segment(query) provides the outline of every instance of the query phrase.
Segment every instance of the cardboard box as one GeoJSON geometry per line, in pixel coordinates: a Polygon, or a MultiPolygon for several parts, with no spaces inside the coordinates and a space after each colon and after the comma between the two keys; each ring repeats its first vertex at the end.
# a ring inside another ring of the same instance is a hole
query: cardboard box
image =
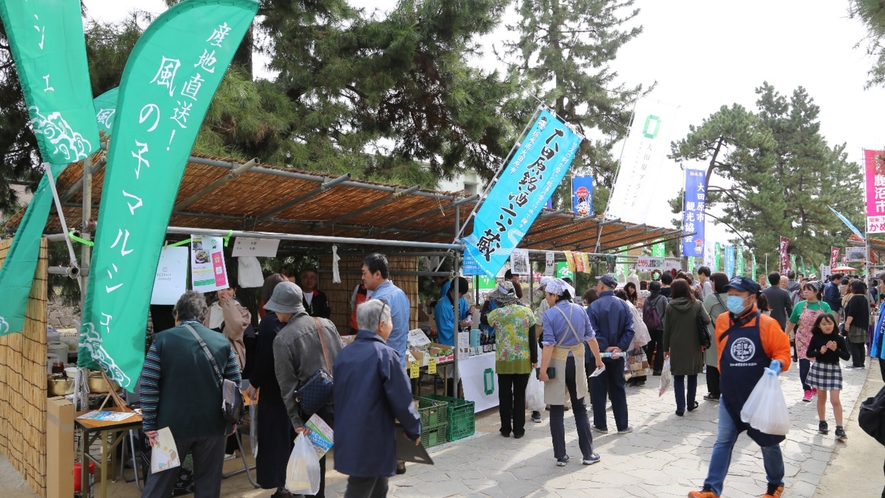
{"type": "Polygon", "coordinates": [[[73,470],[75,458],[74,451],[74,404],[62,396],[47,399],[47,425],[46,438],[47,452],[46,456],[47,498],[68,498],[74,495],[74,483],[73,470]]]}
{"type": "Polygon", "coordinates": [[[418,362],[419,366],[427,366],[429,357],[429,355],[417,350],[409,350],[410,353],[414,359],[418,362]]]}

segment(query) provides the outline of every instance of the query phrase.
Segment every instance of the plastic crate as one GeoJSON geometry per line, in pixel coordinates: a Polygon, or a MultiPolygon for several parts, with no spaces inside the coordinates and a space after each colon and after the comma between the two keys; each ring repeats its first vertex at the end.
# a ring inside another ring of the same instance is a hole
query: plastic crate
{"type": "Polygon", "coordinates": [[[448,442],[447,433],[447,428],[448,424],[444,424],[433,427],[423,427],[421,438],[422,444],[425,448],[430,448],[448,442]]]}
{"type": "Polygon", "coordinates": [[[447,422],[448,426],[447,431],[447,437],[450,442],[468,437],[475,433],[475,402],[440,395],[430,394],[422,398],[435,401],[441,401],[447,403],[447,422]]]}
{"type": "Polygon", "coordinates": [[[447,403],[440,400],[434,400],[421,397],[414,397],[418,404],[417,411],[421,417],[422,427],[433,427],[447,423],[448,415],[447,403]]]}

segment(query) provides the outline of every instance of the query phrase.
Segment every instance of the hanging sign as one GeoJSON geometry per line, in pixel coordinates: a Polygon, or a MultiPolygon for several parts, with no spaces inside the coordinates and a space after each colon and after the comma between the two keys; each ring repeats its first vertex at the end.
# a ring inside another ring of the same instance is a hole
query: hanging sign
{"type": "Polygon", "coordinates": [[[835,267],[839,264],[841,248],[831,246],[831,251],[830,266],[831,268],[835,267]]]}
{"type": "Polygon", "coordinates": [[[461,239],[466,245],[466,250],[488,276],[494,276],[504,265],[546,203],[567,172],[583,138],[545,109],[540,114],[519,148],[514,154],[475,216],[472,235],[461,239]]]}
{"type": "Polygon", "coordinates": [[[247,256],[264,257],[276,257],[280,241],[279,239],[264,239],[258,238],[236,237],[234,244],[232,254],[233,257],[247,256]]]}
{"type": "Polygon", "coordinates": [[[637,260],[637,269],[644,271],[650,271],[656,269],[663,269],[665,260],[662,258],[654,257],[640,256],[637,260]]]}
{"type": "Polygon", "coordinates": [[[867,225],[867,233],[885,233],[885,158],[883,158],[885,151],[879,150],[864,150],[865,164],[866,195],[867,225]]]}
{"type": "Polygon", "coordinates": [[[662,258],[666,256],[665,242],[659,242],[654,244],[653,244],[651,249],[653,258],[654,257],[662,258]]]}
{"type": "Polygon", "coordinates": [[[779,249],[780,261],[780,273],[784,274],[791,269],[790,258],[788,253],[789,247],[789,239],[785,237],[780,237],[779,249]]]}
{"type": "Polygon", "coordinates": [[[735,267],[735,248],[731,245],[727,245],[725,248],[725,272],[730,280],[734,275],[735,267]]]}
{"type": "Polygon", "coordinates": [[[545,252],[545,270],[544,275],[549,276],[553,276],[555,271],[555,253],[550,251],[545,252]]]}
{"type": "Polygon", "coordinates": [[[523,249],[514,249],[511,254],[510,259],[512,275],[531,275],[529,260],[529,254],[527,250],[523,249]]]}
{"type": "Polygon", "coordinates": [[[151,296],[150,305],[174,305],[187,289],[187,275],[189,251],[187,247],[165,247],[161,252],[151,296]]]}
{"type": "Polygon", "coordinates": [[[572,177],[572,193],[573,211],[579,216],[584,217],[593,215],[593,177],[588,175],[581,175],[572,177]]]}
{"type": "Polygon", "coordinates": [[[686,169],[685,174],[683,212],[683,256],[703,257],[704,253],[705,218],[706,193],[705,186],[705,170],[686,169]]]}
{"type": "Polygon", "coordinates": [[[567,262],[557,262],[555,274],[556,278],[564,279],[568,278],[574,281],[575,275],[573,271],[569,269],[569,266],[567,262]]]}
{"type": "Polygon", "coordinates": [[[207,237],[194,235],[191,239],[191,259],[192,289],[197,292],[206,293],[231,287],[227,276],[223,251],[223,237],[207,237]]]}
{"type": "MultiPolygon", "coordinates": [[[[97,360],[109,377],[131,392],[143,367],[144,355],[133,344],[143,344],[151,289],[168,222],[189,155],[214,95],[259,6],[258,0],[189,0],[178,3],[162,14],[145,30],[130,55],[121,80],[100,205],[100,210],[83,317],[78,364],[86,366],[97,360]]],[[[211,259],[214,273],[210,279],[194,276],[197,281],[208,280],[206,288],[228,284],[222,261],[211,259]]],[[[95,123],[94,108],[89,119],[95,123]]],[[[193,255],[195,261],[204,259],[193,255]]]]}

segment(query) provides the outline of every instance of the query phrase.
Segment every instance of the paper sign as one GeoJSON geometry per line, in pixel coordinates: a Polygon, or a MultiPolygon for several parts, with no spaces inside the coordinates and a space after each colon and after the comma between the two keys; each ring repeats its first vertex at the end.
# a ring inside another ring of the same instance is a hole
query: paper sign
{"type": "Polygon", "coordinates": [[[409,376],[410,378],[415,379],[419,377],[420,371],[420,367],[418,361],[414,361],[410,363],[409,368],[409,376]]]}
{"type": "Polygon", "coordinates": [[[433,375],[431,374],[436,374],[437,370],[437,360],[435,357],[431,357],[428,361],[428,366],[427,373],[433,375]]]}
{"type": "Polygon", "coordinates": [[[266,257],[276,257],[280,240],[276,239],[262,239],[258,238],[236,237],[232,254],[233,257],[247,256],[266,257]]]}
{"type": "Polygon", "coordinates": [[[194,291],[204,293],[210,292],[229,287],[223,254],[223,239],[219,237],[207,237],[194,235],[191,242],[192,286],[194,291]]]}
{"type": "Polygon", "coordinates": [[[151,305],[174,305],[186,290],[187,282],[188,254],[188,247],[166,247],[161,251],[150,301],[151,305]]]}
{"type": "Polygon", "coordinates": [[[529,255],[527,250],[521,249],[513,249],[510,258],[512,275],[530,275],[529,255]]]}
{"type": "Polygon", "coordinates": [[[157,430],[157,445],[151,448],[151,472],[155,473],[181,466],[176,444],[170,429],[166,427],[157,430]]]}
{"type": "Polygon", "coordinates": [[[550,251],[545,253],[545,258],[546,262],[544,275],[549,276],[553,276],[555,271],[555,253],[550,251]]]}

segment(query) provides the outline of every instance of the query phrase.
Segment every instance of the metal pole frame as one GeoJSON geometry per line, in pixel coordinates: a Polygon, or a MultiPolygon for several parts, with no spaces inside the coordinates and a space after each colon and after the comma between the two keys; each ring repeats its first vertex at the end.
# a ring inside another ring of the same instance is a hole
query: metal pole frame
{"type": "MultiPolygon", "coordinates": [[[[453,351],[454,355],[453,370],[453,381],[454,385],[453,390],[454,397],[457,398],[459,393],[458,386],[460,379],[458,352],[460,328],[459,311],[459,303],[460,303],[458,286],[460,269],[459,266],[460,261],[457,255],[453,259],[453,268],[454,278],[452,284],[454,291],[453,297],[454,311],[454,316],[453,351]]],[[[458,241],[459,233],[458,233],[460,222],[460,205],[456,205],[454,225],[455,231],[455,241],[458,241]]],[[[463,245],[461,245],[462,249],[463,252],[463,245]]]]}

